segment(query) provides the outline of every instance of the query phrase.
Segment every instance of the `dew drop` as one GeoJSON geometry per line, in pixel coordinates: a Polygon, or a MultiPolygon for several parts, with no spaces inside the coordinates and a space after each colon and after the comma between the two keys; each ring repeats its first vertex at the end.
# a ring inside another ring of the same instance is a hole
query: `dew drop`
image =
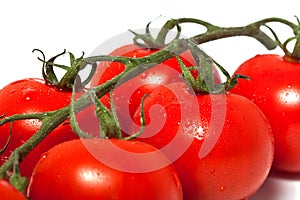
{"type": "Polygon", "coordinates": [[[16,93],[16,90],[12,90],[11,89],[10,94],[12,94],[16,93]]]}
{"type": "Polygon", "coordinates": [[[224,192],[226,188],[224,187],[226,186],[221,186],[219,189],[220,192],[224,192]]]}
{"type": "Polygon", "coordinates": [[[216,175],[216,171],[213,169],[211,169],[210,172],[211,175],[216,175]]]}

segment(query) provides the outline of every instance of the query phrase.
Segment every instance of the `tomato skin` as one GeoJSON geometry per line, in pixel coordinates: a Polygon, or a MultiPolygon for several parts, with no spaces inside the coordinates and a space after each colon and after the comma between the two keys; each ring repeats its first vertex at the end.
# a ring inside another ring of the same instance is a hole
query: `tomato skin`
{"type": "MultiPolygon", "coordinates": [[[[16,114],[22,114],[37,113],[56,110],[70,104],[71,92],[62,91],[57,89],[53,86],[46,84],[43,80],[36,78],[30,78],[17,81],[9,84],[0,90],[0,113],[6,116],[10,116],[16,114]]],[[[44,140],[35,148],[28,155],[20,164],[21,175],[25,176],[28,178],[30,177],[35,164],[39,159],[41,154],[58,143],[68,140],[77,138],[69,125],[64,123],[60,125],[48,135],[48,137],[44,140]]],[[[30,119],[26,120],[20,120],[13,123],[12,135],[8,146],[5,152],[0,157],[0,166],[5,162],[12,151],[21,145],[33,135],[41,126],[41,122],[36,119],[30,119]]],[[[8,138],[10,129],[10,124],[5,124],[0,127],[0,144],[1,148],[4,146],[8,138]]]]}
{"type": "Polygon", "coordinates": [[[25,196],[22,194],[6,181],[7,180],[0,179],[0,188],[1,200],[26,200],[25,196]]]}
{"type": "MultiPolygon", "coordinates": [[[[210,200],[234,200],[247,198],[258,190],[268,175],[273,159],[274,148],[273,139],[270,126],[264,115],[253,102],[242,96],[229,93],[225,95],[199,95],[191,97],[182,91],[187,91],[185,86],[179,84],[175,84],[165,89],[159,89],[152,92],[145,100],[144,106],[147,124],[151,120],[150,127],[146,126],[145,131],[136,139],[150,144],[161,150],[164,154],[164,148],[171,143],[175,136],[180,137],[179,141],[185,142],[189,137],[192,141],[187,149],[182,148],[181,156],[173,162],[174,165],[180,177],[183,187],[184,199],[195,200],[201,199],[210,200]],[[152,127],[160,126],[162,120],[161,115],[165,116],[163,128],[157,130],[154,136],[152,127]],[[197,105],[190,101],[189,98],[196,98],[199,108],[199,114],[197,117],[197,105]],[[160,105],[162,109],[154,109],[154,105],[160,105]],[[212,114],[212,105],[216,106],[213,115],[212,114]],[[173,93],[182,98],[181,102],[173,93]],[[140,137],[147,134],[151,135],[148,137],[140,137]],[[182,117],[182,112],[185,112],[185,117],[182,117]],[[218,130],[221,131],[218,139],[218,130]],[[149,113],[151,109],[151,119],[149,113]],[[209,123],[213,120],[212,124],[209,123]]],[[[136,123],[139,124],[140,110],[138,110],[134,117],[136,123]]],[[[182,147],[180,142],[173,149],[174,152],[178,152],[178,148],[182,147]]],[[[166,154],[168,158],[173,156],[173,152],[169,150],[166,154]]]]}
{"type": "MultiPolygon", "coordinates": [[[[121,85],[117,85],[113,92],[113,99],[118,115],[120,119],[120,123],[124,132],[127,132],[131,129],[125,125],[132,123],[132,117],[136,110],[140,105],[143,96],[150,93],[157,88],[161,87],[163,85],[174,82],[183,82],[180,65],[175,57],[173,57],[149,69],[121,85]]],[[[123,64],[112,62],[100,62],[97,68],[97,70],[92,80],[91,85],[94,86],[104,83],[122,72],[126,68],[123,64]]],[[[109,55],[114,55],[137,58],[148,56],[158,51],[157,49],[148,49],[137,46],[133,44],[129,44],[116,49],[109,55]]],[[[182,60],[187,67],[195,66],[195,62],[190,51],[186,51],[179,55],[182,60]]],[[[214,80],[216,83],[220,83],[221,79],[217,70],[213,65],[214,80]]],[[[109,94],[102,98],[102,102],[109,107],[110,105],[109,94]]],[[[196,77],[198,73],[195,69],[190,72],[196,77]]]]}
{"type": "MultiPolygon", "coordinates": [[[[108,139],[101,139],[93,139],[75,140],[63,143],[56,146],[47,152],[43,156],[36,166],[29,185],[28,195],[32,200],[39,199],[47,200],[58,199],[71,199],[75,200],[90,199],[100,199],[104,200],[111,199],[130,199],[134,200],[146,198],[160,200],[168,199],[173,200],[182,200],[182,188],[177,174],[173,166],[169,165],[163,168],[154,171],[137,173],[127,172],[115,169],[103,163],[100,159],[106,156],[111,157],[114,163],[118,163],[122,158],[113,153],[113,148],[107,148],[110,143],[124,150],[135,153],[145,153],[157,151],[154,147],[144,143],[131,141],[108,139]],[[95,153],[95,149],[98,151],[100,158],[89,152],[95,153]],[[106,148],[107,154],[102,154],[101,148],[106,148]]],[[[126,160],[126,162],[139,165],[148,165],[148,162],[161,162],[166,160],[165,156],[158,151],[156,155],[155,159],[141,163],[141,160],[126,160]]]]}
{"type": "Polygon", "coordinates": [[[235,72],[249,76],[252,79],[248,81],[243,80],[239,80],[238,84],[231,92],[245,96],[254,102],[264,113],[270,122],[274,136],[275,146],[275,154],[273,168],[279,170],[287,172],[296,173],[300,173],[300,159],[298,159],[300,152],[300,123],[299,119],[300,111],[300,63],[293,63],[285,61],[282,56],[271,54],[264,55],[258,55],[244,62],[235,72]]]}

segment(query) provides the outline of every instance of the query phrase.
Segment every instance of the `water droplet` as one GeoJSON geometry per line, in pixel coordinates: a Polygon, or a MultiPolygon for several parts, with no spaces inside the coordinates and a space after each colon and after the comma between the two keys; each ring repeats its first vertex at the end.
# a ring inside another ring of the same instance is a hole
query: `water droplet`
{"type": "Polygon", "coordinates": [[[220,192],[224,192],[226,188],[224,187],[226,186],[221,186],[219,189],[220,192]]]}
{"type": "Polygon", "coordinates": [[[30,95],[31,97],[33,92],[34,93],[38,91],[34,88],[30,86],[26,86],[24,87],[23,87],[21,91],[22,92],[22,96],[26,99],[24,100],[30,100],[30,95]]]}
{"type": "Polygon", "coordinates": [[[46,152],[42,154],[41,157],[43,160],[47,158],[48,154],[47,152],[46,152]]]}
{"type": "Polygon", "coordinates": [[[204,130],[202,126],[197,122],[187,122],[187,124],[184,129],[187,135],[191,137],[194,137],[195,139],[202,140],[204,139],[204,130]]]}
{"type": "Polygon", "coordinates": [[[216,171],[213,169],[211,169],[210,172],[211,175],[216,175],[216,171]]]}
{"type": "Polygon", "coordinates": [[[16,92],[16,90],[12,90],[11,89],[10,94],[12,94],[16,92]]]}

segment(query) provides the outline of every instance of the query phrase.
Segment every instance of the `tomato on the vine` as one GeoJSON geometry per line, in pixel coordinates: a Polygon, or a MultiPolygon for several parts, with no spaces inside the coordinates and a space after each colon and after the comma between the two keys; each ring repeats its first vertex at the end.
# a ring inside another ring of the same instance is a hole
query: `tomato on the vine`
{"type": "Polygon", "coordinates": [[[236,87],[232,89],[232,92],[246,97],[253,101],[264,113],[270,122],[274,136],[275,148],[275,154],[273,166],[276,169],[288,172],[300,173],[300,161],[299,157],[300,153],[300,122],[299,118],[300,114],[300,62],[290,62],[285,60],[283,56],[272,54],[267,54],[263,55],[258,55],[246,61],[238,67],[235,73],[243,74],[249,76],[252,80],[240,80],[236,87]]]}
{"type": "Polygon", "coordinates": [[[177,173],[174,168],[163,154],[151,145],[136,141],[131,141],[111,139],[104,139],[94,138],[92,139],[79,139],[62,143],[54,147],[44,154],[36,166],[29,184],[28,195],[31,200],[66,199],[78,200],[87,199],[91,200],[96,199],[106,200],[111,199],[128,200],[148,199],[163,200],[182,200],[182,187],[177,173]]]}
{"type": "MultiPolygon", "coordinates": [[[[130,128],[125,125],[132,123],[127,121],[132,119],[131,118],[140,104],[143,96],[150,93],[155,89],[160,87],[165,84],[182,81],[182,75],[180,66],[176,58],[173,57],[161,63],[158,63],[153,67],[147,70],[135,77],[120,85],[117,84],[113,92],[113,100],[123,129],[127,132],[130,128]],[[121,122],[124,118],[125,122],[121,122]]],[[[125,65],[115,62],[100,62],[91,83],[92,86],[102,84],[121,73],[125,69],[125,65]]],[[[143,48],[133,44],[129,44],[116,49],[109,55],[121,56],[133,58],[139,58],[151,55],[160,49],[143,48]]],[[[190,51],[188,50],[179,55],[183,62],[187,67],[191,67],[195,66],[195,61],[190,51]]],[[[220,83],[221,79],[217,69],[213,66],[214,79],[215,83],[220,83]]],[[[110,98],[108,94],[101,98],[103,103],[108,106],[110,105],[110,98]]],[[[196,77],[198,74],[197,70],[191,70],[191,73],[196,77]]]]}
{"type": "Polygon", "coordinates": [[[4,200],[26,200],[25,196],[11,185],[6,180],[0,179],[0,189],[1,199],[4,200]]]}
{"type": "MultiPolygon", "coordinates": [[[[9,84],[0,90],[0,112],[3,117],[8,117],[17,114],[30,114],[39,113],[56,110],[68,105],[70,103],[72,92],[70,91],[65,91],[58,89],[54,86],[46,83],[44,80],[36,78],[30,78],[17,81],[9,84]]],[[[8,145],[4,152],[0,156],[0,165],[2,165],[8,158],[11,152],[28,140],[41,126],[40,120],[36,119],[25,119],[6,124],[0,126],[0,147],[3,148],[8,141],[8,145]],[[10,132],[10,126],[12,126],[11,138],[8,140],[10,132]]],[[[41,154],[57,144],[67,140],[78,138],[71,129],[70,125],[67,122],[60,125],[51,132],[46,139],[41,142],[38,146],[34,148],[24,160],[20,164],[21,175],[25,176],[28,178],[30,177],[35,164],[40,158],[41,154]]]]}
{"type": "MultiPolygon", "coordinates": [[[[147,125],[141,135],[135,139],[150,144],[161,150],[173,163],[177,171],[182,182],[184,199],[193,200],[203,199],[208,200],[234,200],[247,198],[257,191],[263,183],[268,175],[273,159],[274,146],[273,145],[273,138],[270,126],[267,120],[261,111],[253,102],[242,96],[230,93],[214,94],[196,94],[184,83],[174,83],[153,91],[144,101],[144,108],[147,125]]],[[[140,117],[141,111],[139,107],[134,117],[135,123],[140,124],[140,117]]]]}

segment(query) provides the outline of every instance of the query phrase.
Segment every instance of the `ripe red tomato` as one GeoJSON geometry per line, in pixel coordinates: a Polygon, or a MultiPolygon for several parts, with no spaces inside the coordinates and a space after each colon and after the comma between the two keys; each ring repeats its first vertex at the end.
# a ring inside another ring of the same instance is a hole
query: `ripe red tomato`
{"type": "Polygon", "coordinates": [[[11,185],[6,181],[2,179],[0,179],[0,188],[1,200],[26,200],[25,196],[17,190],[11,185]]]}
{"type": "MultiPolygon", "coordinates": [[[[180,65],[175,57],[173,57],[155,66],[123,84],[116,87],[113,92],[113,98],[117,114],[119,117],[121,126],[124,132],[129,132],[130,128],[126,126],[132,123],[132,117],[137,108],[140,105],[142,97],[146,94],[151,93],[154,89],[166,84],[174,82],[183,82],[180,65]]],[[[125,65],[115,62],[100,62],[97,68],[97,70],[92,80],[91,85],[94,86],[104,83],[119,74],[125,69],[125,65]]],[[[110,55],[116,55],[134,58],[138,58],[151,55],[159,50],[155,49],[148,49],[136,46],[137,45],[130,44],[121,47],[113,51],[110,55]]],[[[190,51],[187,51],[180,55],[180,56],[184,63],[188,67],[195,66],[195,62],[190,51]]],[[[216,68],[213,67],[214,79],[215,83],[220,83],[221,79],[216,68]]],[[[101,99],[103,103],[108,106],[110,99],[108,94],[101,99]]],[[[192,74],[196,77],[198,73],[197,70],[191,70],[192,74]]]]}
{"type": "Polygon", "coordinates": [[[235,72],[241,74],[248,76],[252,79],[248,81],[244,80],[240,80],[235,88],[233,88],[231,92],[242,95],[248,98],[258,105],[258,106],[264,113],[270,122],[274,136],[275,146],[275,154],[273,167],[283,171],[300,173],[300,159],[298,158],[300,154],[300,122],[299,118],[300,114],[300,62],[287,62],[282,56],[269,54],[267,55],[258,55],[244,62],[235,72]]]}
{"type": "MultiPolygon", "coordinates": [[[[70,102],[71,95],[72,93],[68,91],[62,91],[46,83],[40,79],[31,78],[29,79],[20,80],[9,84],[0,90],[0,113],[5,117],[17,114],[22,114],[37,113],[51,111],[67,106],[70,102]]],[[[21,175],[28,177],[30,177],[35,164],[39,159],[41,154],[57,144],[67,140],[77,138],[69,125],[65,123],[59,126],[49,134],[49,136],[38,145],[20,164],[21,175]]],[[[0,157],[0,166],[5,162],[12,151],[21,145],[27,140],[40,128],[41,122],[36,119],[29,119],[25,120],[21,120],[13,122],[12,135],[7,148],[4,153],[0,157]]],[[[0,127],[0,147],[3,148],[9,136],[10,130],[10,124],[5,124],[0,127]]]]}
{"type": "MultiPolygon", "coordinates": [[[[211,95],[196,95],[183,83],[176,83],[153,91],[145,100],[144,107],[147,125],[143,133],[136,139],[150,144],[161,150],[173,163],[177,171],[182,182],[184,199],[195,200],[201,199],[210,200],[234,200],[247,198],[258,190],[267,177],[272,164],[274,148],[273,143],[273,138],[270,126],[264,115],[256,105],[245,97],[231,93],[211,95]]],[[[136,123],[140,125],[140,110],[138,109],[134,117],[136,123]]]]}
{"type": "Polygon", "coordinates": [[[96,199],[107,200],[105,199],[134,200],[140,199],[171,200],[182,200],[182,188],[177,174],[174,168],[162,153],[152,146],[144,143],[131,141],[110,139],[97,139],[86,139],[69,141],[58,145],[46,152],[36,166],[30,182],[28,193],[29,198],[33,200],[68,199],[77,200],[87,199],[91,200],[96,199]],[[162,168],[154,167],[162,163],[166,166],[162,168]],[[118,169],[124,167],[124,171],[118,169]],[[124,157],[123,154],[129,155],[124,157]]]}

